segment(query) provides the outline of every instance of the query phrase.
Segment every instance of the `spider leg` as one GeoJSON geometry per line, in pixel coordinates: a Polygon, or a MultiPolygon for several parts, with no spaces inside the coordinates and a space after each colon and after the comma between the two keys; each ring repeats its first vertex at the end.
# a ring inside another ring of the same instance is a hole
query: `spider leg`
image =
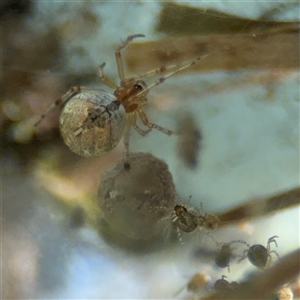
{"type": "MultiPolygon", "coordinates": [[[[158,220],[158,222],[162,222],[168,220],[172,221],[171,220],[171,216],[169,215],[171,214],[167,215],[158,220]]],[[[164,209],[168,211],[169,209],[165,207],[159,207],[160,209],[164,209]]]]}
{"type": "Polygon", "coordinates": [[[176,213],[173,217],[172,222],[174,223],[178,220],[178,216],[176,216],[176,213]]]}
{"type": "Polygon", "coordinates": [[[151,84],[145,89],[139,93],[134,96],[131,100],[133,103],[135,99],[139,98],[143,95],[146,95],[149,91],[151,89],[161,84],[167,79],[177,73],[183,70],[192,66],[207,56],[209,56],[210,55],[205,55],[201,57],[198,57],[197,59],[182,66],[170,73],[160,78],[156,81],[151,84]]]}
{"type": "Polygon", "coordinates": [[[144,130],[140,128],[137,124],[134,124],[132,125],[133,127],[140,135],[144,136],[150,132],[151,130],[151,128],[147,129],[149,130],[144,130]]]}
{"type": "Polygon", "coordinates": [[[182,287],[175,293],[173,295],[174,298],[178,296],[186,287],[186,285],[185,285],[182,287]]]}
{"type": "MultiPolygon", "coordinates": [[[[233,241],[232,242],[231,240],[230,245],[234,243],[240,243],[246,245],[249,249],[251,247],[248,243],[242,240],[235,240],[233,241]]],[[[247,251],[249,250],[246,250],[243,252],[247,251]]]]}
{"type": "Polygon", "coordinates": [[[205,228],[202,227],[198,225],[198,228],[202,234],[203,230],[204,230],[206,235],[209,236],[209,237],[218,247],[220,244],[211,233],[212,232],[210,232],[205,228]]]}
{"type": "Polygon", "coordinates": [[[124,148],[124,168],[127,172],[128,171],[130,170],[129,153],[129,142],[130,130],[130,126],[127,125],[125,131],[123,140],[124,148]]]}
{"type": "Polygon", "coordinates": [[[144,112],[141,108],[137,108],[137,111],[141,119],[145,126],[149,127],[150,129],[154,128],[168,135],[170,135],[174,134],[174,132],[170,130],[164,128],[160,126],[153,123],[150,123],[147,118],[146,114],[144,112]]]}
{"type": "MultiPolygon", "coordinates": [[[[154,75],[158,75],[166,72],[171,71],[170,73],[172,72],[171,70],[178,69],[180,66],[177,64],[173,64],[175,65],[162,66],[155,69],[149,71],[145,73],[138,76],[137,77],[137,78],[141,78],[150,77],[154,75]]],[[[180,65],[185,65],[189,63],[184,63],[180,65]]]]}
{"type": "Polygon", "coordinates": [[[181,200],[177,192],[175,191],[174,193],[176,197],[179,201],[180,204],[181,202],[181,200]]]}
{"type": "Polygon", "coordinates": [[[244,256],[236,255],[236,257],[241,257],[239,261],[237,262],[239,263],[246,258],[247,258],[247,256],[248,250],[244,250],[243,255],[244,256]]]}
{"type": "Polygon", "coordinates": [[[181,245],[183,245],[183,242],[181,233],[179,228],[177,226],[176,228],[178,237],[180,241],[181,245]]]}
{"type": "Polygon", "coordinates": [[[82,88],[80,86],[76,86],[70,88],[67,93],[66,93],[55,101],[40,118],[34,125],[34,127],[38,126],[50,111],[56,107],[66,102],[74,96],[81,92],[82,88]]]}
{"type": "Polygon", "coordinates": [[[34,125],[34,127],[37,127],[39,125],[49,112],[53,110],[54,108],[59,106],[65,103],[73,97],[82,92],[83,90],[88,91],[103,91],[103,89],[99,89],[82,86],[76,86],[72,87],[62,96],[55,101],[46,111],[34,125]]]}
{"type": "Polygon", "coordinates": [[[151,130],[151,128],[147,130],[144,130],[139,127],[136,123],[136,114],[137,113],[133,112],[129,114],[127,114],[127,118],[129,126],[132,126],[140,135],[144,136],[150,132],[151,130]]]}
{"type": "Polygon", "coordinates": [[[279,261],[279,258],[280,260],[279,254],[275,251],[273,250],[269,252],[269,254],[274,253],[279,261]]]}
{"type": "Polygon", "coordinates": [[[278,261],[280,258],[277,252],[273,250],[273,251],[268,252],[268,258],[267,263],[264,269],[267,269],[269,265],[270,265],[272,261],[272,257],[271,254],[274,253],[277,257],[278,261]]]}
{"type": "Polygon", "coordinates": [[[278,238],[278,236],[272,236],[272,237],[268,239],[267,246],[268,253],[269,251],[271,246],[269,245],[273,242],[274,242],[276,246],[277,247],[278,247],[277,242],[275,239],[276,238],[278,238]]]}
{"type": "MultiPolygon", "coordinates": [[[[181,70],[186,68],[194,64],[194,61],[190,62],[190,61],[186,62],[185,62],[178,64],[169,65],[165,66],[161,66],[155,69],[149,71],[145,73],[138,76],[140,78],[149,77],[154,75],[158,75],[166,72],[170,72],[171,74],[171,76],[178,71],[176,70],[179,69],[181,70]],[[171,71],[175,69],[175,73],[174,71],[171,71]]],[[[196,62],[200,60],[200,58],[198,58],[195,60],[196,62]]],[[[205,57],[207,55],[203,56],[202,55],[201,59],[205,57]]]]}
{"type": "Polygon", "coordinates": [[[113,89],[117,89],[118,87],[117,85],[106,78],[104,74],[103,69],[104,68],[106,64],[104,63],[103,63],[97,68],[100,79],[104,84],[113,89]]]}
{"type": "Polygon", "coordinates": [[[266,269],[267,269],[269,265],[270,265],[272,261],[272,257],[271,254],[274,253],[277,257],[278,261],[280,258],[277,252],[273,250],[273,251],[268,252],[268,259],[265,267],[263,268],[266,269]]]}
{"type": "Polygon", "coordinates": [[[125,48],[134,38],[143,37],[145,37],[145,35],[141,34],[136,34],[128,36],[126,40],[122,42],[116,50],[115,53],[117,65],[119,77],[121,81],[125,79],[123,62],[122,59],[121,54],[121,50],[125,48]]]}
{"type": "Polygon", "coordinates": [[[200,212],[199,213],[200,215],[204,215],[203,204],[204,203],[200,202],[200,207],[199,208],[200,212]]]}

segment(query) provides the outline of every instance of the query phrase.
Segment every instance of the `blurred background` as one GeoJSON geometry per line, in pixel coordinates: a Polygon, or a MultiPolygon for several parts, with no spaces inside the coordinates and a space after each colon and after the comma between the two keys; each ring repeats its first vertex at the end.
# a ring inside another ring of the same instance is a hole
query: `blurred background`
{"type": "MultiPolygon", "coordinates": [[[[178,131],[182,135],[168,136],[154,129],[145,138],[132,130],[130,140],[131,152],[149,152],[167,164],[178,194],[183,202],[193,207],[200,207],[201,202],[205,212],[219,215],[239,205],[270,197],[299,187],[299,2],[245,2],[217,1],[213,2],[147,1],[114,2],[98,1],[60,2],[3,0],[0,5],[1,35],[1,92],[1,219],[2,279],[1,294],[3,299],[126,299],[170,299],[196,273],[204,274],[206,283],[201,293],[205,294],[222,275],[227,275],[229,281],[245,281],[256,269],[246,260],[238,264],[233,260],[229,272],[214,265],[214,255],[218,249],[205,232],[182,233],[183,246],[174,231],[175,238],[143,254],[110,242],[102,236],[98,220],[102,213],[97,201],[97,191],[102,185],[101,173],[123,158],[123,142],[103,157],[83,158],[71,152],[63,142],[58,129],[59,107],[50,112],[38,127],[33,126],[49,106],[72,86],[80,85],[101,88],[113,93],[98,77],[97,66],[105,62],[105,75],[119,85],[119,81],[114,51],[127,36],[133,34],[144,34],[145,38],[137,39],[122,52],[127,76],[136,76],[159,67],[178,66],[202,57],[195,66],[171,77],[149,92],[146,112],[150,121],[166,128],[178,131]]],[[[240,239],[250,244],[266,244],[268,237],[279,235],[277,252],[282,257],[299,247],[299,208],[284,202],[281,207],[269,214],[267,209],[258,210],[255,218],[224,226],[212,234],[219,243],[240,239]]],[[[165,74],[146,78],[148,85],[165,74]]],[[[188,297],[194,294],[185,290],[177,297],[188,297]]]]}

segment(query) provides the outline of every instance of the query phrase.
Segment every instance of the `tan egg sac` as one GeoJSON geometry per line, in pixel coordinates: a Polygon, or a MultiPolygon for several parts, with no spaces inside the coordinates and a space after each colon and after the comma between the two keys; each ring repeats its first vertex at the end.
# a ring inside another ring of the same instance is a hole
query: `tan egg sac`
{"type": "Polygon", "coordinates": [[[171,215],[175,205],[175,188],[171,174],[166,163],[148,153],[132,153],[130,157],[131,168],[128,172],[124,168],[122,159],[111,169],[101,174],[101,181],[98,193],[98,202],[103,213],[104,220],[109,227],[111,231],[130,240],[140,241],[144,241],[152,239],[168,240],[170,236],[172,227],[171,215]]]}

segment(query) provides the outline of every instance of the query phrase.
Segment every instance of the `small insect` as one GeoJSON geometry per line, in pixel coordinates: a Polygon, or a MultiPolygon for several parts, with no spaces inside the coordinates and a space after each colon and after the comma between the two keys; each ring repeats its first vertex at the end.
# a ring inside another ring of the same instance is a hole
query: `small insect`
{"type": "Polygon", "coordinates": [[[264,245],[256,244],[252,246],[248,245],[249,249],[245,251],[245,255],[239,260],[239,262],[247,257],[251,264],[261,269],[266,269],[272,259],[271,254],[274,253],[277,257],[279,260],[279,256],[277,252],[272,250],[273,251],[270,251],[271,247],[270,244],[274,242],[277,248],[277,243],[275,239],[279,237],[277,236],[273,236],[268,239],[267,243],[267,247],[262,246],[264,245]]]}
{"type": "Polygon", "coordinates": [[[193,65],[202,58],[200,58],[185,64],[149,85],[139,78],[159,74],[166,71],[169,68],[161,67],[151,71],[141,76],[128,78],[125,77],[123,62],[121,52],[134,38],[146,37],[142,34],[135,34],[127,37],[127,39],[120,44],[115,53],[120,84],[119,86],[107,79],[104,75],[103,70],[105,63],[102,63],[98,68],[99,77],[104,84],[115,90],[113,94],[108,93],[103,90],[79,86],[71,87],[68,92],[54,102],[35,125],[36,126],[42,121],[50,110],[57,106],[62,105],[64,106],[60,116],[60,130],[64,141],[71,150],[77,154],[83,156],[96,156],[105,154],[114,148],[120,141],[124,134],[124,145],[125,149],[124,153],[124,168],[130,169],[129,158],[129,131],[132,126],[140,135],[144,136],[154,128],[162,132],[167,135],[172,135],[174,132],[153,123],[149,122],[147,117],[142,107],[147,103],[147,95],[152,88],[161,84],[168,78],[184,69],[193,65]],[[147,128],[147,130],[141,129],[137,124],[138,116],[147,128]]]}
{"type": "Polygon", "coordinates": [[[207,285],[207,276],[201,273],[196,273],[189,281],[186,285],[179,289],[173,296],[175,297],[177,296],[186,288],[188,292],[191,292],[196,293],[207,285]]]}
{"type": "Polygon", "coordinates": [[[228,277],[224,275],[222,275],[222,278],[217,280],[214,285],[215,290],[219,292],[228,292],[240,288],[240,284],[238,282],[234,281],[230,283],[227,280],[223,279],[228,277]]]}
{"type": "Polygon", "coordinates": [[[231,245],[234,243],[241,243],[246,245],[249,246],[249,244],[241,240],[237,240],[229,243],[222,243],[221,249],[220,249],[215,258],[215,262],[218,267],[221,268],[228,268],[228,272],[230,272],[230,266],[229,264],[231,259],[234,259],[236,256],[232,251],[231,245]]]}
{"type": "Polygon", "coordinates": [[[202,227],[206,229],[207,230],[214,230],[218,228],[220,222],[218,217],[212,214],[203,213],[202,204],[201,202],[200,209],[201,212],[200,212],[197,217],[197,222],[199,227],[202,228],[202,227]]]}
{"type": "Polygon", "coordinates": [[[179,157],[183,162],[186,167],[190,169],[195,169],[198,164],[198,156],[201,146],[201,142],[202,136],[200,131],[196,124],[193,116],[191,113],[187,113],[179,120],[178,125],[178,131],[179,137],[178,135],[177,152],[179,157]]]}

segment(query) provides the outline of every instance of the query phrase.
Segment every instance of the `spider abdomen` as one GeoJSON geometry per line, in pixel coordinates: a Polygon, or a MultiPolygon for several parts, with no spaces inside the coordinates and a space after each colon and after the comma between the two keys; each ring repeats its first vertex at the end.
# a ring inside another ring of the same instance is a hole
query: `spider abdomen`
{"type": "Polygon", "coordinates": [[[194,215],[189,212],[183,212],[177,220],[177,225],[180,230],[187,233],[192,232],[196,229],[198,225],[197,226],[196,218],[194,215]]]}
{"type": "Polygon", "coordinates": [[[74,152],[79,155],[87,157],[96,156],[100,156],[110,151],[117,146],[121,139],[125,128],[125,112],[124,108],[116,98],[114,95],[101,91],[95,92],[84,92],[76,95],[67,101],[61,113],[59,122],[60,126],[60,131],[63,139],[67,146],[74,152]]]}
{"type": "Polygon", "coordinates": [[[269,254],[267,249],[263,246],[258,244],[250,247],[248,251],[248,258],[251,263],[255,266],[261,268],[265,268],[265,267],[267,264],[269,258],[269,254]]]}

